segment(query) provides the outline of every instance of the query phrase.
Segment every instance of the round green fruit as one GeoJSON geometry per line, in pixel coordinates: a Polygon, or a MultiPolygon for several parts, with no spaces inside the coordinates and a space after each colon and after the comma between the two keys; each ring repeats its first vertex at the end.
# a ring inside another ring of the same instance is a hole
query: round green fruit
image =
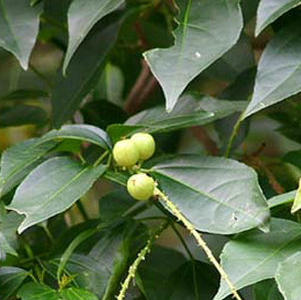
{"type": "Polygon", "coordinates": [[[149,176],[145,174],[135,174],[137,175],[132,175],[128,180],[127,185],[127,189],[129,193],[134,199],[142,201],[146,201],[147,200],[154,195],[155,183],[153,179],[149,176]]]}
{"type": "Polygon", "coordinates": [[[114,146],[113,151],[113,155],[114,159],[119,166],[126,167],[130,167],[135,165],[139,159],[139,153],[137,148],[134,143],[134,142],[129,139],[125,139],[125,140],[118,141],[114,146]]]}
{"type": "Polygon", "coordinates": [[[145,133],[137,133],[132,136],[131,139],[135,144],[139,152],[139,159],[142,160],[146,160],[153,156],[153,155],[155,151],[155,143],[154,139],[151,134],[145,133]]]}

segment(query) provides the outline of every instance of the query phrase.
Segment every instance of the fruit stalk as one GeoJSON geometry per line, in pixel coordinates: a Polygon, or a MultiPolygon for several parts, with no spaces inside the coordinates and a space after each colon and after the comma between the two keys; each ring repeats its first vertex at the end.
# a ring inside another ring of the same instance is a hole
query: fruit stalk
{"type": "Polygon", "coordinates": [[[180,211],[159,188],[155,187],[155,195],[161,198],[166,205],[171,211],[177,219],[183,223],[183,224],[187,229],[193,236],[195,239],[197,243],[203,250],[212,264],[213,264],[219,273],[222,279],[224,279],[236,300],[242,300],[237,291],[235,287],[230,280],[227,274],[214,256],[211,250],[208,246],[204,240],[194,227],[193,224],[188,221],[180,211]]]}

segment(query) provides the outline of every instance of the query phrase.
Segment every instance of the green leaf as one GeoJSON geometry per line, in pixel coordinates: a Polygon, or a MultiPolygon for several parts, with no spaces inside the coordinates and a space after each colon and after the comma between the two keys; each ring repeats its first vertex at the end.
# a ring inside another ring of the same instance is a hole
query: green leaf
{"type": "Polygon", "coordinates": [[[69,289],[62,290],[61,293],[60,293],[63,300],[98,300],[98,298],[96,296],[89,292],[88,291],[77,288],[67,288],[69,289]]]}
{"type": "Polygon", "coordinates": [[[297,84],[301,79],[301,29],[298,23],[286,27],[281,30],[274,36],[265,49],[259,61],[253,97],[246,110],[244,117],[245,118],[265,108],[281,101],[297,93],[301,90],[301,86],[297,84]]]}
{"type": "MultiPolygon", "coordinates": [[[[300,249],[301,243],[301,228],[300,224],[291,221],[280,219],[272,219],[271,224],[270,232],[265,234],[259,232],[255,230],[241,235],[232,241],[228,242],[224,248],[221,257],[221,262],[225,271],[234,285],[238,289],[275,276],[279,262],[280,263],[300,249]]],[[[228,287],[222,279],[219,291],[213,300],[221,300],[231,293],[228,287]]]]}
{"type": "Polygon", "coordinates": [[[58,128],[66,121],[70,119],[78,108],[79,105],[83,99],[91,90],[96,84],[105,65],[107,55],[113,46],[116,40],[119,28],[121,23],[121,19],[115,18],[113,21],[103,20],[92,30],[76,52],[69,66],[67,78],[60,75],[52,93],[53,120],[54,126],[58,128]],[[101,40],[101,43],[95,43],[96,40],[101,40]]]}
{"type": "Polygon", "coordinates": [[[209,97],[196,94],[188,94],[180,98],[181,99],[170,114],[166,112],[163,106],[160,106],[145,110],[129,118],[125,123],[127,125],[133,125],[145,127],[145,130],[152,133],[159,132],[167,132],[197,125],[205,125],[225,116],[244,109],[246,104],[244,101],[230,102],[232,101],[219,100],[209,97]]]}
{"type": "Polygon", "coordinates": [[[257,13],[257,20],[255,34],[257,37],[262,31],[262,30],[279,18],[282,15],[288,11],[301,4],[301,0],[261,0],[259,4],[259,5],[257,13]]]}
{"type": "Polygon", "coordinates": [[[106,169],[106,166],[100,165],[96,167],[84,166],[68,157],[55,157],[45,162],[32,171],[21,184],[18,188],[14,197],[11,203],[7,208],[27,216],[18,229],[18,232],[21,233],[29,227],[45,220],[68,209],[75,202],[89,190],[94,182],[101,176],[106,169]]]}
{"type": "Polygon", "coordinates": [[[9,254],[17,256],[17,254],[16,252],[9,243],[4,235],[0,232],[0,261],[5,261],[6,257],[6,254],[9,254]]]}
{"type": "Polygon", "coordinates": [[[179,97],[190,81],[232,47],[237,42],[243,25],[241,9],[237,0],[229,0],[226,2],[222,0],[211,1],[193,0],[179,1],[180,14],[177,20],[179,25],[175,32],[175,45],[167,49],[156,49],[148,51],[144,55],[150,67],[152,72],[158,80],[163,89],[166,100],[166,109],[170,112],[174,107],[179,97]]]}
{"type": "Polygon", "coordinates": [[[138,271],[136,275],[136,280],[139,287],[145,296],[147,300],[168,299],[167,296],[168,290],[166,284],[168,279],[171,275],[174,272],[180,267],[187,261],[183,255],[175,250],[154,246],[144,262],[139,266],[138,271]]]}
{"type": "Polygon", "coordinates": [[[94,25],[101,19],[116,9],[123,4],[124,0],[106,0],[102,1],[96,0],[91,0],[87,2],[82,0],[74,0],[71,4],[68,11],[68,18],[69,40],[68,47],[64,62],[63,69],[64,74],[73,55],[79,46],[85,38],[94,25]]]}
{"type": "Polygon", "coordinates": [[[291,213],[294,213],[298,211],[299,209],[300,211],[301,205],[301,178],[299,181],[299,186],[295,195],[293,205],[291,209],[291,213]]]}
{"type": "Polygon", "coordinates": [[[23,285],[20,290],[19,289],[18,296],[23,300],[59,300],[61,299],[58,292],[48,286],[42,284],[36,283],[28,283],[24,285],[23,285]]]}
{"type": "Polygon", "coordinates": [[[75,124],[73,125],[64,125],[61,129],[57,130],[53,130],[47,133],[42,137],[42,141],[45,141],[61,139],[71,139],[89,142],[97,145],[103,148],[107,149],[111,149],[111,142],[106,132],[99,128],[91,125],[81,124],[75,124]]]}
{"type": "Polygon", "coordinates": [[[39,6],[31,7],[28,0],[20,0],[17,5],[13,2],[9,0],[0,0],[0,47],[5,49],[14,54],[19,61],[23,69],[27,70],[28,68],[29,60],[31,52],[35,44],[39,28],[39,20],[40,10],[39,6]]]}
{"type": "Polygon", "coordinates": [[[193,224],[199,230],[212,233],[229,234],[240,232],[256,227],[260,227],[265,231],[269,216],[269,212],[267,203],[258,183],[257,175],[254,170],[239,162],[229,159],[214,157],[207,157],[195,155],[182,155],[166,161],[153,167],[152,174],[157,180],[162,190],[169,198],[193,224]]]}
{"type": "Polygon", "coordinates": [[[216,292],[216,287],[218,282],[218,278],[217,274],[213,268],[207,264],[195,261],[195,271],[193,271],[192,264],[191,262],[187,262],[175,271],[167,280],[167,297],[163,299],[175,300],[179,300],[186,299],[184,300],[207,299],[212,299],[212,298],[216,292]],[[197,295],[196,293],[196,289],[198,290],[197,295]]]}
{"type": "Polygon", "coordinates": [[[129,118],[124,125],[118,124],[110,125],[107,130],[114,143],[123,136],[128,136],[140,131],[145,131],[150,133],[167,132],[198,125],[204,125],[215,121],[224,117],[245,109],[246,105],[246,101],[237,101],[235,102],[223,100],[219,100],[206,96],[195,93],[187,93],[181,97],[179,101],[171,113],[167,113],[164,106],[159,106],[145,110],[129,118]]]}
{"type": "Polygon", "coordinates": [[[57,143],[53,141],[41,144],[41,139],[29,139],[29,140],[19,143],[9,148],[2,154],[0,166],[1,166],[0,173],[0,197],[6,194],[22,181],[25,176],[31,171],[42,161],[42,157],[55,147],[57,143]]]}
{"type": "Polygon", "coordinates": [[[107,270],[109,270],[109,277],[106,282],[103,282],[104,286],[104,292],[102,295],[102,300],[109,300],[114,299],[120,288],[120,283],[124,275],[127,271],[130,263],[135,259],[138,251],[145,245],[147,237],[146,228],[141,224],[131,221],[120,223],[105,234],[90,251],[89,256],[94,259],[107,270]]]}
{"type": "Polygon", "coordinates": [[[295,190],[279,195],[273,197],[268,200],[268,204],[270,208],[271,208],[282,205],[287,204],[293,202],[296,195],[297,190],[295,190]]]}
{"type": "Polygon", "coordinates": [[[5,267],[5,266],[0,268],[0,282],[1,300],[6,300],[10,299],[12,295],[13,295],[28,275],[28,272],[22,269],[14,267],[5,267]]]}
{"type": "Polygon", "coordinates": [[[253,290],[254,292],[254,300],[283,300],[283,298],[280,293],[274,280],[267,280],[260,282],[254,286],[253,290]]]}
{"type": "Polygon", "coordinates": [[[284,297],[285,300],[299,300],[301,292],[301,288],[299,282],[301,274],[301,252],[297,252],[280,263],[277,270],[275,277],[276,281],[278,285],[279,289],[284,297]]]}
{"type": "MultiPolygon", "coordinates": [[[[283,161],[287,163],[289,163],[301,169],[301,150],[297,150],[295,151],[291,151],[285,154],[284,158],[283,156],[283,161]]],[[[294,128],[290,126],[291,129],[295,129],[294,128]]]]}
{"type": "Polygon", "coordinates": [[[0,127],[18,126],[30,124],[37,125],[41,125],[47,123],[48,117],[46,111],[39,107],[28,105],[18,104],[14,106],[2,107],[0,113],[0,127]]]}
{"type": "Polygon", "coordinates": [[[48,93],[44,91],[40,90],[24,89],[19,89],[21,90],[16,90],[7,94],[3,96],[2,96],[0,100],[8,101],[23,100],[33,99],[44,98],[48,96],[48,93]]]}
{"type": "Polygon", "coordinates": [[[59,281],[60,279],[66,264],[72,254],[79,245],[94,234],[97,231],[94,229],[89,229],[81,233],[72,241],[64,252],[60,259],[60,261],[57,272],[57,280],[59,281]]]}
{"type": "Polygon", "coordinates": [[[99,201],[99,215],[102,220],[106,222],[111,222],[120,219],[120,217],[130,209],[135,203],[133,200],[126,191],[122,190],[120,191],[114,191],[107,194],[102,197],[99,201]]]}

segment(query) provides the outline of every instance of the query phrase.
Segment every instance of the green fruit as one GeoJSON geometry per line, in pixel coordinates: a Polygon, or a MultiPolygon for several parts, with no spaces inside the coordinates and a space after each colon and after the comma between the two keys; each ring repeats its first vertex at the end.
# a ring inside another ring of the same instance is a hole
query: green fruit
{"type": "Polygon", "coordinates": [[[125,140],[118,141],[114,146],[113,151],[113,155],[114,159],[119,166],[126,167],[130,167],[136,164],[139,158],[139,153],[137,148],[134,143],[134,142],[129,139],[125,139],[125,140]]]}
{"type": "Polygon", "coordinates": [[[131,139],[135,144],[139,152],[139,159],[144,160],[146,160],[150,158],[154,154],[155,150],[155,143],[154,139],[151,134],[145,133],[137,133],[132,136],[131,139]]]}
{"type": "Polygon", "coordinates": [[[145,174],[135,174],[137,175],[132,175],[128,180],[127,185],[127,189],[130,195],[137,200],[145,201],[147,200],[154,195],[155,184],[154,179],[149,176],[145,174]]]}

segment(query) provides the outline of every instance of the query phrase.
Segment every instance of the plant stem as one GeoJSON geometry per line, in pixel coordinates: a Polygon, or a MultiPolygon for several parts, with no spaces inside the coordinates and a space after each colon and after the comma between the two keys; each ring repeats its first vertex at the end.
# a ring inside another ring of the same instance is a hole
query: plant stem
{"type": "Polygon", "coordinates": [[[108,149],[107,151],[104,152],[97,160],[93,165],[93,167],[95,167],[99,165],[102,161],[109,153],[108,149]]]}
{"type": "Polygon", "coordinates": [[[125,298],[126,292],[128,289],[131,281],[135,276],[137,269],[140,264],[146,257],[149,252],[150,254],[151,248],[154,242],[167,227],[169,224],[169,220],[168,222],[164,222],[157,228],[152,232],[145,246],[139,253],[137,257],[133,263],[129,268],[127,277],[126,278],[122,284],[121,290],[116,298],[118,300],[122,300],[125,298]]]}
{"type": "Polygon", "coordinates": [[[243,111],[238,118],[235,124],[231,135],[228,143],[226,151],[224,156],[227,158],[230,156],[233,144],[234,141],[237,135],[242,122],[243,114],[244,116],[244,111],[243,111]]]}
{"type": "Polygon", "coordinates": [[[222,279],[224,279],[233,295],[236,300],[242,300],[242,299],[237,292],[236,288],[235,287],[230,280],[228,276],[220,264],[214,256],[211,250],[201,236],[194,227],[193,224],[188,221],[180,211],[169,199],[163,192],[156,187],[155,191],[155,195],[159,196],[164,202],[166,205],[171,211],[178,219],[178,220],[182,222],[187,229],[193,236],[197,242],[197,243],[204,251],[208,258],[215,267],[221,276],[222,279]]]}

